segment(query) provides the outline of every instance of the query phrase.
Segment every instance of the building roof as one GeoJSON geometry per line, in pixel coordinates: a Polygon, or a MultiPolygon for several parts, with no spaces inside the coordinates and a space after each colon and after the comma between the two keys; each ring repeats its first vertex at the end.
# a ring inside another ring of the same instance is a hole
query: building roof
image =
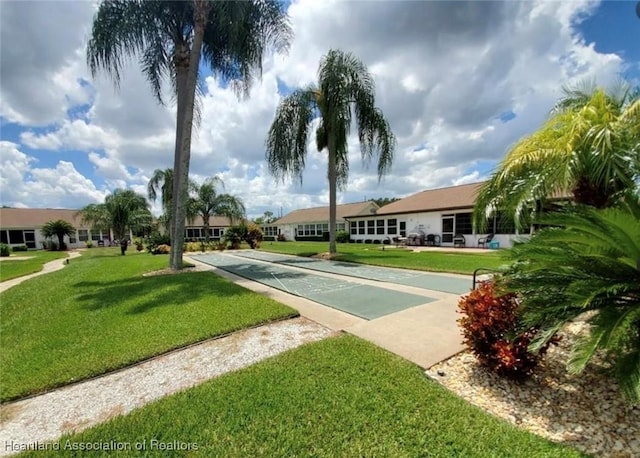
{"type": "MultiPolygon", "coordinates": [[[[289,213],[275,222],[274,225],[311,223],[324,223],[329,221],[329,206],[324,207],[319,207],[296,210],[289,213]]],[[[336,205],[337,222],[344,222],[345,216],[362,216],[374,214],[375,210],[380,207],[372,201],[367,201],[355,203],[336,205]]]]}
{"type": "Polygon", "coordinates": [[[427,190],[411,195],[400,200],[389,204],[382,207],[377,210],[376,215],[384,215],[446,210],[450,210],[466,208],[472,208],[474,204],[479,191],[483,183],[476,183],[456,186],[427,190]]]}
{"type": "Polygon", "coordinates": [[[85,228],[89,226],[83,225],[81,216],[76,216],[78,210],[68,209],[14,208],[0,208],[0,227],[7,229],[15,228],[19,229],[30,228],[41,228],[46,222],[54,220],[64,220],[70,223],[76,228],[85,228]]]}
{"type": "MultiPolygon", "coordinates": [[[[209,227],[226,227],[233,226],[228,218],[223,216],[216,215],[210,217],[209,222],[209,227]]],[[[185,227],[200,227],[204,226],[204,222],[202,217],[199,215],[191,222],[187,220],[185,223],[185,227]]],[[[240,221],[234,221],[235,226],[240,223],[240,221]]]]}

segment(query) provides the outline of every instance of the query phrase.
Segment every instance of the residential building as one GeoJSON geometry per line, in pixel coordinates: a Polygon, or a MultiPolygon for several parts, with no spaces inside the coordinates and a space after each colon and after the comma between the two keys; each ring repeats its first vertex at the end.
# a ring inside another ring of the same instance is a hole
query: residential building
{"type": "MultiPolygon", "coordinates": [[[[224,231],[231,226],[239,224],[240,222],[236,221],[232,225],[230,220],[226,217],[215,215],[210,217],[209,222],[209,240],[219,240],[224,235],[224,231]]],[[[205,233],[204,222],[201,216],[197,216],[193,221],[187,221],[185,224],[185,241],[199,241],[205,239],[205,233]]]]}
{"type": "MultiPolygon", "coordinates": [[[[399,238],[404,238],[413,234],[420,234],[426,237],[431,235],[435,245],[453,246],[455,235],[463,235],[466,247],[478,247],[478,240],[490,234],[495,234],[493,241],[498,243],[500,247],[509,247],[515,238],[520,236],[512,220],[499,214],[488,221],[486,232],[477,234],[472,223],[472,214],[475,201],[482,183],[469,184],[422,191],[379,208],[374,214],[366,215],[359,214],[345,215],[345,219],[349,222],[350,239],[358,243],[387,243],[399,238]]],[[[525,236],[530,232],[524,231],[525,236]]]]}
{"type": "MultiPolygon", "coordinates": [[[[283,234],[286,240],[328,240],[329,224],[329,206],[295,210],[291,212],[279,219],[271,225],[276,227],[278,231],[276,235],[283,234]]],[[[346,223],[345,216],[350,215],[355,215],[366,216],[374,214],[379,207],[374,201],[364,201],[364,202],[336,205],[336,226],[337,231],[346,230],[346,223]]]]}

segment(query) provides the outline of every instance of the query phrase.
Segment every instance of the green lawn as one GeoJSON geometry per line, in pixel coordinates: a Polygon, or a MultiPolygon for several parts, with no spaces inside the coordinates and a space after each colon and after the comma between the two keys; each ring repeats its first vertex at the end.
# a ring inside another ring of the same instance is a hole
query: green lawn
{"type": "Polygon", "coordinates": [[[142,273],[167,267],[168,257],[131,252],[122,258],[117,249],[92,249],[86,251],[62,270],[34,278],[2,293],[0,303],[0,374],[0,400],[5,401],[116,369],[177,347],[261,323],[296,315],[293,309],[247,290],[209,272],[195,272],[166,276],[143,277],[142,273]]]}
{"type": "MultiPolygon", "coordinates": [[[[494,251],[478,254],[459,252],[437,252],[431,251],[415,252],[400,248],[388,248],[382,251],[382,245],[366,244],[338,244],[339,260],[344,261],[374,265],[430,271],[448,272],[466,274],[472,274],[475,269],[480,267],[494,269],[498,268],[504,264],[498,251],[494,251]]],[[[310,256],[328,251],[328,242],[262,242],[261,250],[301,256],[310,256]]]]}
{"type": "MultiPolygon", "coordinates": [[[[333,457],[354,456],[407,457],[427,456],[442,457],[582,457],[580,452],[520,430],[466,403],[423,375],[419,368],[373,345],[354,337],[342,336],[310,344],[164,399],[79,434],[63,437],[60,446],[112,441],[130,445],[131,450],[118,456],[140,456],[134,446],[145,447],[146,456],[169,456],[170,452],[159,450],[159,444],[190,446],[193,450],[176,455],[241,457],[248,456],[285,457],[296,456],[333,457]]],[[[84,451],[68,452],[68,456],[83,456],[84,451]]],[[[110,452],[94,452],[91,456],[108,456],[110,452]]]]}
{"type": "Polygon", "coordinates": [[[30,259],[20,260],[9,260],[3,257],[0,261],[0,282],[41,271],[44,264],[53,260],[63,258],[67,256],[67,252],[36,250],[38,251],[19,252],[13,253],[13,257],[21,256],[30,257],[30,259]]]}

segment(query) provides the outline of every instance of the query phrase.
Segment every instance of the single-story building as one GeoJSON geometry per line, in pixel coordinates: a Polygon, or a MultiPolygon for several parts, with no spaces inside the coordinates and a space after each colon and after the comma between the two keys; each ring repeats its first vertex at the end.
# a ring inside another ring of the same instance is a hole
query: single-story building
{"type": "MultiPolygon", "coordinates": [[[[199,241],[205,239],[205,233],[204,222],[201,216],[197,216],[193,221],[187,221],[185,224],[185,241],[199,241]]],[[[224,233],[224,231],[232,225],[230,220],[226,217],[215,215],[210,217],[209,222],[209,240],[220,240],[224,233]]],[[[239,221],[234,221],[235,225],[239,224],[239,221]]]]}
{"type": "Polygon", "coordinates": [[[0,242],[13,246],[26,245],[28,249],[43,249],[46,243],[52,241],[57,243],[57,237],[50,239],[45,238],[41,233],[41,229],[44,224],[50,221],[63,220],[68,222],[76,229],[75,234],[70,237],[65,236],[64,240],[69,248],[78,248],[86,246],[86,242],[90,240],[94,242],[111,240],[111,236],[108,232],[94,229],[87,225],[82,223],[82,218],[77,214],[78,210],[69,209],[13,208],[0,208],[0,242]]]}
{"type": "MultiPolygon", "coordinates": [[[[483,183],[469,184],[422,191],[384,206],[376,210],[375,214],[366,215],[358,214],[345,215],[345,219],[349,222],[349,231],[351,240],[360,243],[385,243],[400,238],[423,238],[422,243],[428,238],[431,244],[442,246],[459,246],[461,239],[466,247],[479,247],[478,242],[489,234],[495,234],[492,241],[498,243],[500,247],[510,247],[515,237],[522,237],[516,229],[512,219],[499,214],[491,218],[484,233],[476,233],[472,223],[472,212],[478,192],[483,183]]],[[[522,233],[528,235],[528,230],[522,233]]]]}
{"type": "MultiPolygon", "coordinates": [[[[275,236],[282,234],[286,240],[298,240],[317,241],[328,240],[329,224],[329,206],[295,210],[291,212],[279,219],[271,225],[277,232],[275,236]]],[[[364,202],[336,205],[336,227],[337,231],[346,230],[346,223],[345,216],[352,215],[365,217],[374,214],[379,207],[374,201],[364,201],[364,202]]]]}

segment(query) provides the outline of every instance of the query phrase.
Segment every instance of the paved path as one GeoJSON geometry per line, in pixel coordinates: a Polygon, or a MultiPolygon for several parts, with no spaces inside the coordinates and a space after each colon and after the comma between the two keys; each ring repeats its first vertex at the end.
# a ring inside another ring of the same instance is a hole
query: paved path
{"type": "MultiPolygon", "coordinates": [[[[214,267],[209,266],[219,274],[249,289],[269,296],[298,310],[301,315],[332,329],[344,331],[368,340],[413,362],[423,368],[427,368],[463,350],[462,338],[457,323],[458,318],[457,305],[460,295],[376,280],[348,277],[348,281],[377,288],[382,288],[399,293],[406,293],[428,297],[433,301],[374,319],[368,320],[322,305],[307,298],[285,292],[214,267]]],[[[314,275],[344,280],[345,276],[318,270],[314,275]]],[[[278,268],[286,268],[293,272],[309,272],[307,269],[278,264],[278,268]]],[[[471,276],[441,274],[443,278],[450,277],[463,278],[471,287],[471,276]]],[[[197,257],[190,257],[192,261],[199,265],[206,265],[197,260],[197,257]]],[[[267,261],[256,261],[267,266],[275,266],[267,261]]],[[[232,252],[225,252],[222,256],[236,257],[232,252]]],[[[398,271],[398,276],[406,270],[383,268],[398,271]]],[[[424,272],[414,272],[419,275],[424,272]]]]}
{"type": "Polygon", "coordinates": [[[5,291],[12,287],[25,281],[40,275],[46,274],[54,271],[61,270],[65,265],[68,259],[72,259],[82,255],[78,252],[72,251],[68,253],[67,258],[61,259],[57,259],[44,264],[42,270],[38,272],[8,280],[0,283],[0,293],[5,291]]]}

